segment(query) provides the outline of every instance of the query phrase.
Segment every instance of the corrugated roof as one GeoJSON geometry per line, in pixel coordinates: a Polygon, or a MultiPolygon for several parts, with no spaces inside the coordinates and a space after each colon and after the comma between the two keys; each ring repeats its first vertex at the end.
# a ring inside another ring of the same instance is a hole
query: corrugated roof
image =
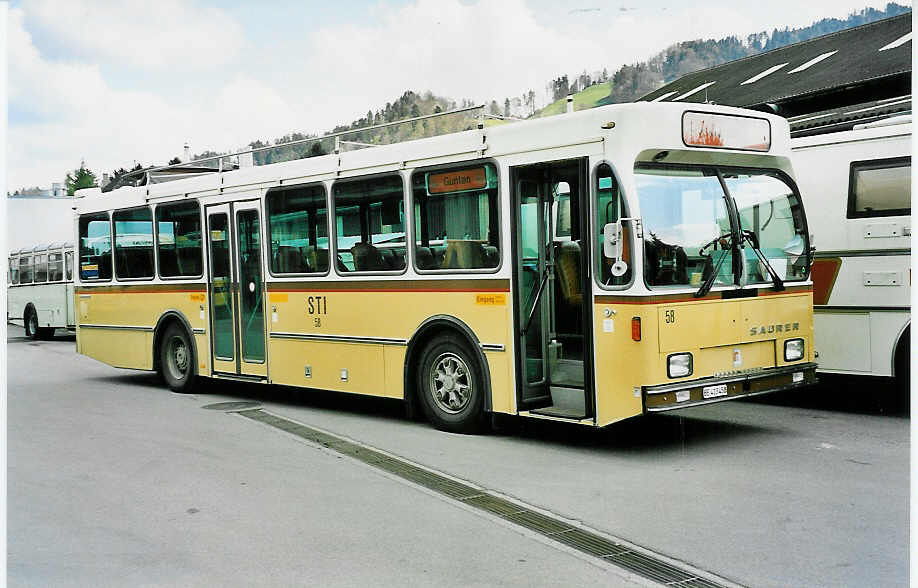
{"type": "MultiPolygon", "coordinates": [[[[686,75],[642,97],[638,101],[669,101],[680,98],[688,102],[705,102],[750,108],[763,107],[768,104],[787,104],[822,94],[858,86],[884,83],[882,92],[910,93],[911,51],[911,12],[905,14],[830,34],[686,75]],[[687,94],[705,85],[704,91],[687,94]]],[[[876,93],[869,98],[887,98],[876,93]]]]}

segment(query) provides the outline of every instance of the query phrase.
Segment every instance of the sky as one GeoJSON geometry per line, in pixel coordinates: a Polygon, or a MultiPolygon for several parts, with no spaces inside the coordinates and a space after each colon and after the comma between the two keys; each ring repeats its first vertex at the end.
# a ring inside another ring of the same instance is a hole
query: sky
{"type": "Polygon", "coordinates": [[[776,28],[805,26],[823,17],[841,17],[867,6],[883,8],[887,1],[866,0],[709,0],[702,2],[635,0],[558,2],[545,0],[252,1],[138,0],[26,0],[10,2],[7,26],[8,83],[7,190],[58,183],[82,162],[97,174],[122,167],[167,163],[188,142],[193,152],[239,150],[254,139],[270,140],[291,132],[320,133],[377,110],[409,89],[461,100],[498,101],[534,90],[540,98],[552,77],[607,69],[610,74],[623,64],[644,60],[671,44],[689,39],[740,36],[776,28]]]}

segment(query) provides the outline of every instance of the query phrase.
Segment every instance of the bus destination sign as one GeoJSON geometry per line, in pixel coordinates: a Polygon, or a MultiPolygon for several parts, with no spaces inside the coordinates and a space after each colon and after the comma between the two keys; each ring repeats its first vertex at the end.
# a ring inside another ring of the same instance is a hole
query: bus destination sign
{"type": "Polygon", "coordinates": [[[686,146],[731,149],[755,151],[768,151],[771,146],[771,128],[768,120],[753,117],[697,112],[690,111],[684,113],[682,122],[683,140],[686,146]]]}
{"type": "Polygon", "coordinates": [[[487,187],[487,175],[484,167],[438,173],[432,173],[428,174],[428,194],[436,194],[457,192],[481,189],[487,187]]]}

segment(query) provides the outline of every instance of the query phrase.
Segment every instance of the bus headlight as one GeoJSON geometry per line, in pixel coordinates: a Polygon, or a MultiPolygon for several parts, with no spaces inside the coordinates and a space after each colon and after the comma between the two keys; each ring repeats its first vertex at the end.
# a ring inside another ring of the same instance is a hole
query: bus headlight
{"type": "Polygon", "coordinates": [[[803,339],[797,338],[799,339],[790,339],[785,341],[784,346],[784,361],[796,361],[802,359],[804,356],[804,350],[805,348],[803,339]]]}
{"type": "Polygon", "coordinates": [[[667,359],[667,374],[669,378],[676,378],[688,376],[693,373],[693,359],[691,353],[670,354],[667,359]]]}

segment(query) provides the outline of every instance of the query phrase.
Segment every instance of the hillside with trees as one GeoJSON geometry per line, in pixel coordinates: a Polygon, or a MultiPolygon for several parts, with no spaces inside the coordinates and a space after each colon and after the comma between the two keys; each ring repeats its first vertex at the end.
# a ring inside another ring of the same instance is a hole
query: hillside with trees
{"type": "MultiPolygon", "coordinates": [[[[845,19],[825,18],[807,27],[777,29],[750,34],[743,38],[732,36],[719,39],[698,39],[675,43],[644,61],[622,66],[610,76],[607,69],[591,73],[584,71],[577,75],[562,74],[547,82],[544,89],[551,102],[542,108],[537,108],[537,92],[528,88],[519,95],[486,101],[487,113],[500,116],[525,118],[560,114],[566,110],[566,95],[572,93],[576,110],[632,101],[685,74],[845,29],[910,12],[912,8],[889,2],[883,10],[868,8],[852,13],[845,19]]],[[[377,129],[360,130],[380,124],[475,105],[470,99],[456,100],[435,95],[429,91],[421,93],[408,90],[396,99],[347,124],[338,125],[321,135],[316,133],[292,132],[272,140],[257,139],[248,144],[253,148],[270,148],[254,153],[254,163],[260,165],[326,154],[334,150],[334,140],[320,137],[348,130],[356,131],[344,137],[342,148],[346,150],[431,136],[474,128],[477,122],[475,114],[468,112],[377,129]],[[289,144],[311,138],[321,140],[299,144],[289,144]]],[[[194,159],[222,155],[211,150],[194,155],[194,159]]],[[[114,179],[128,171],[122,168],[111,173],[114,179]]],[[[496,120],[490,120],[485,124],[501,124],[496,120]]],[[[141,169],[139,164],[129,171],[141,169]]],[[[179,162],[177,157],[169,163],[179,162]]]]}

